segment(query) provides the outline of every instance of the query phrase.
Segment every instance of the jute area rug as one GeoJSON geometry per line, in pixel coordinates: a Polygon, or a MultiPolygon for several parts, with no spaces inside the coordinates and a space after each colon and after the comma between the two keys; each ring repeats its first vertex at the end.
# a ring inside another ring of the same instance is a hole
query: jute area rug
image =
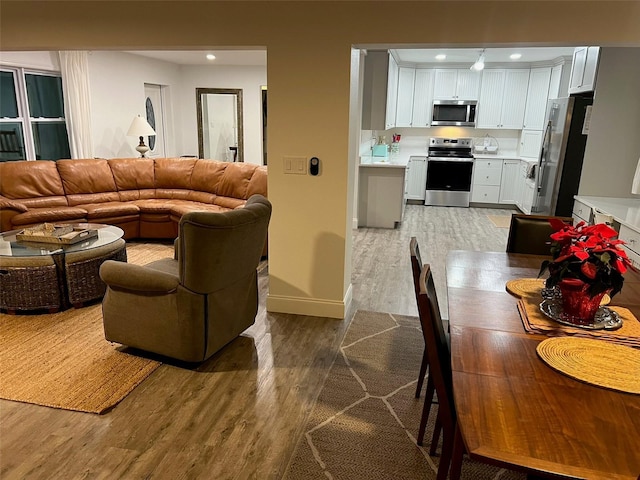
{"type": "Polygon", "coordinates": [[[511,215],[486,215],[489,219],[496,227],[501,228],[509,228],[510,226],[511,219],[511,215]]]}
{"type": "MultiPolygon", "coordinates": [[[[287,480],[343,479],[347,480],[436,479],[439,457],[427,454],[437,412],[437,404],[432,407],[424,447],[417,446],[416,440],[424,398],[424,392],[419,400],[414,397],[418,374],[424,347],[419,321],[414,317],[364,311],[357,311],[352,321],[305,427],[285,474],[287,480]]],[[[471,461],[465,457],[462,473],[462,479],[482,479],[521,480],[527,478],[522,474],[471,461]]]]}
{"type": "MultiPolygon", "coordinates": [[[[101,305],[97,304],[79,309],[72,309],[54,314],[30,315],[0,315],[0,398],[63,409],[94,413],[104,413],[119,402],[159,366],[159,362],[126,353],[126,349],[105,340],[103,331],[101,305]]],[[[173,255],[173,247],[167,244],[131,244],[126,245],[129,263],[142,264],[173,255]]]]}

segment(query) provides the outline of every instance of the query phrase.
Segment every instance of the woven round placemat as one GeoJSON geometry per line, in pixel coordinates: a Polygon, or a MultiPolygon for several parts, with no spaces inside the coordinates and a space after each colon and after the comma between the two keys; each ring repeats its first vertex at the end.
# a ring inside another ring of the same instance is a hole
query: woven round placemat
{"type": "MultiPolygon", "coordinates": [[[[544,287],[545,279],[533,278],[521,278],[519,279],[513,279],[506,282],[506,290],[513,295],[519,298],[526,296],[532,296],[540,294],[542,288],[544,287]]],[[[609,295],[605,293],[599,305],[608,305],[611,300],[609,295]]]]}
{"type": "Polygon", "coordinates": [[[568,376],[586,383],[606,388],[629,393],[640,394],[640,350],[626,346],[600,340],[574,337],[554,337],[542,341],[537,347],[537,353],[544,362],[554,369],[568,376]]]}
{"type": "Polygon", "coordinates": [[[541,290],[544,286],[545,280],[536,278],[521,278],[517,279],[513,279],[506,282],[506,290],[513,295],[519,298],[532,295],[539,294],[541,290]]]}

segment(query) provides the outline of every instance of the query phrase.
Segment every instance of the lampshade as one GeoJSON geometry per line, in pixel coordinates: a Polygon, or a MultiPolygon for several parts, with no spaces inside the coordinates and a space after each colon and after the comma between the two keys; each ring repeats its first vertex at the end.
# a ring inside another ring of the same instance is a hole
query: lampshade
{"type": "Polygon", "coordinates": [[[638,162],[632,184],[631,194],[640,194],[640,158],[638,162]]]}
{"type": "Polygon", "coordinates": [[[127,133],[127,136],[134,136],[138,137],[145,136],[154,136],[157,134],[150,125],[145,119],[138,115],[133,120],[127,133]]]}

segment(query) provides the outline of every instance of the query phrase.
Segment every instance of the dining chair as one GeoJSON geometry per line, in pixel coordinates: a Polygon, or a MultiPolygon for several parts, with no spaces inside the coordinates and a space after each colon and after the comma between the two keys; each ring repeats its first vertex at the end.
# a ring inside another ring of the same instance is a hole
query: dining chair
{"type": "Polygon", "coordinates": [[[557,219],[569,224],[573,224],[573,217],[518,214],[512,214],[509,231],[506,249],[507,253],[517,253],[543,255],[550,256],[550,236],[554,231],[549,221],[551,219],[557,219]]]}
{"type": "MultiPolygon", "coordinates": [[[[429,265],[425,264],[422,268],[418,279],[417,302],[419,315],[429,363],[429,379],[432,379],[438,399],[438,419],[431,446],[431,454],[435,453],[435,448],[439,437],[436,433],[438,425],[442,428],[443,438],[442,452],[436,480],[446,480],[450,465],[452,473],[451,479],[459,479],[464,448],[461,437],[457,430],[453,393],[452,371],[450,350],[439,309],[433,278],[429,265]],[[457,463],[453,465],[452,459],[457,463]]],[[[428,402],[425,398],[425,409],[428,402]]]]}
{"type": "MultiPolygon", "coordinates": [[[[418,445],[422,445],[427,424],[435,391],[435,387],[431,375],[427,379],[427,383],[425,395],[425,401],[420,423],[417,441],[418,445]]],[[[412,237],[410,241],[410,254],[416,300],[419,293],[419,280],[422,267],[422,263],[418,243],[416,237],[412,237]]],[[[415,398],[419,398],[422,388],[425,376],[426,376],[429,364],[426,346],[426,342],[422,360],[415,394],[415,398]]]]}

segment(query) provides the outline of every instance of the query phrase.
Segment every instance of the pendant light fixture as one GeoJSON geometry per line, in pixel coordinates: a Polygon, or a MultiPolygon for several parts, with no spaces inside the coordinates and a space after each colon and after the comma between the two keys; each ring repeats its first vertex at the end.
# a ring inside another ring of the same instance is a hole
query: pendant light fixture
{"type": "Polygon", "coordinates": [[[471,70],[480,71],[484,69],[485,65],[485,57],[484,55],[485,49],[482,49],[479,56],[477,60],[470,68],[471,70]]]}

